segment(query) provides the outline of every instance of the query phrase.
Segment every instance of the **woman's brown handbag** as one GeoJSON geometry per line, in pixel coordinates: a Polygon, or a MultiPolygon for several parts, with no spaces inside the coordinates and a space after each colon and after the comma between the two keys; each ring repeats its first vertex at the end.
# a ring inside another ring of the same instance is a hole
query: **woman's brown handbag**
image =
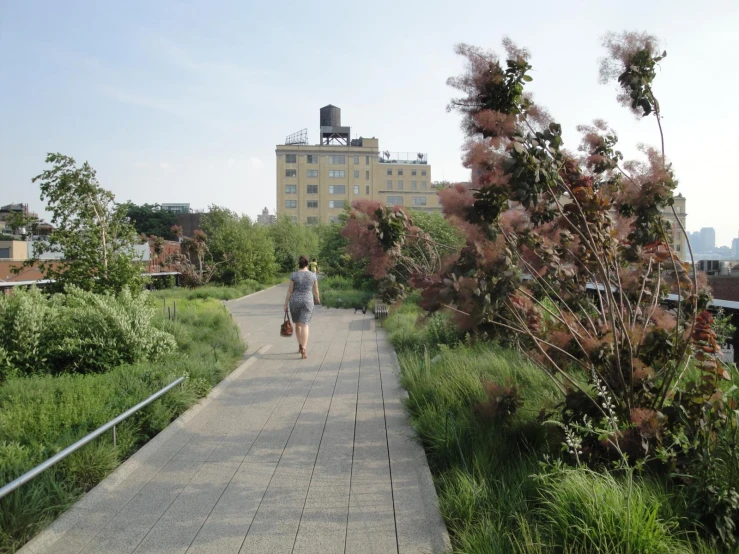
{"type": "Polygon", "coordinates": [[[291,337],[293,334],[293,327],[288,315],[288,310],[286,307],[285,310],[284,321],[281,326],[280,335],[284,337],[291,337]]]}

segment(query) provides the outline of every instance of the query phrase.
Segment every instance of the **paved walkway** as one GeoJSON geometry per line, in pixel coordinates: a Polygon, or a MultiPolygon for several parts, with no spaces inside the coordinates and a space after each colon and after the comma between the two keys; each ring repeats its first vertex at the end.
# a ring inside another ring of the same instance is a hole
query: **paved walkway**
{"type": "Polygon", "coordinates": [[[26,554],[223,553],[434,553],[448,550],[448,539],[423,449],[413,441],[402,407],[403,390],[399,387],[392,350],[371,316],[346,310],[315,309],[307,360],[299,359],[296,340],[278,336],[286,285],[282,285],[227,304],[249,345],[249,358],[202,402],[167,428],[21,551],[26,554]]]}

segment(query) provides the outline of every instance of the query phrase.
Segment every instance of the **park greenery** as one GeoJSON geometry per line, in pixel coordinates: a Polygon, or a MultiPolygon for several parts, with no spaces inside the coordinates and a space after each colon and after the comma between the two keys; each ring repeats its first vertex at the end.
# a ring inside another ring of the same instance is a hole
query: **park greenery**
{"type": "Polygon", "coordinates": [[[22,267],[37,266],[47,279],[54,280],[54,289],[61,291],[68,285],[96,292],[119,292],[128,286],[139,287],[143,284],[140,269],[133,263],[135,259],[136,230],[126,215],[128,205],[116,203],[114,195],[99,184],[95,170],[86,162],[79,168],[73,158],[56,153],[47,155],[46,162],[53,166],[32,179],[40,185],[41,200],[47,202],[46,209],[52,214],[50,222],[55,228],[45,240],[34,242],[33,255],[22,267]],[[62,259],[49,259],[49,255],[62,259]]]}
{"type": "Polygon", "coordinates": [[[564,149],[561,127],[526,91],[532,72],[529,53],[505,39],[505,58],[466,44],[456,50],[466,61],[465,73],[447,82],[462,93],[448,108],[461,114],[466,138],[463,160],[473,173],[473,186],[453,185],[439,191],[446,222],[458,232],[454,239],[436,234],[413,212],[368,201],[354,202],[342,232],[351,261],[365,265],[383,299],[416,304],[426,314],[421,339],[405,328],[393,333],[410,397],[408,404],[435,471],[444,513],[459,552],[676,552],[733,551],[739,520],[739,468],[736,369],[721,362],[716,323],[708,309],[710,290],[675,250],[674,239],[686,230],[671,228],[666,212],[680,225],[672,206],[677,180],[667,155],[655,80],[666,55],[655,38],[643,33],[608,34],[600,74],[603,83],[616,82],[619,100],[639,118],[654,121],[658,148],[642,147],[643,160],[624,161],[614,132],[603,120],[579,127],[583,138],[577,152],[564,149]],[[675,294],[680,302],[668,310],[666,295],[675,294]],[[427,335],[441,333],[441,341],[427,335]]]}
{"type": "Polygon", "coordinates": [[[237,366],[246,347],[221,301],[204,293],[191,299],[167,289],[153,294],[126,289],[117,295],[94,293],[71,287],[65,292],[49,296],[37,290],[19,291],[8,297],[0,297],[0,479],[4,485],[183,375],[185,382],[117,427],[117,445],[113,446],[112,437],[103,435],[0,501],[0,552],[14,552],[43,527],[200,398],[237,366]],[[170,310],[176,302],[176,318],[170,310]]]}
{"type": "Polygon", "coordinates": [[[47,156],[50,168],[37,177],[55,228],[48,241],[38,243],[34,261],[56,286],[0,299],[0,482],[6,483],[181,375],[185,384],[119,427],[117,447],[104,437],[0,502],[0,552],[12,552],[235,368],[245,348],[221,303],[276,283],[295,268],[300,254],[318,258],[323,302],[326,307],[371,310],[377,300],[395,305],[384,325],[398,354],[411,420],[427,454],[455,552],[537,554],[734,552],[739,534],[739,412],[736,368],[719,361],[719,341],[730,331],[727,319],[709,312],[710,291],[676,251],[668,218],[678,181],[667,158],[655,80],[666,55],[655,38],[642,32],[606,36],[601,79],[616,84],[620,100],[639,118],[654,122],[659,148],[643,147],[644,159],[624,162],[615,133],[603,120],[579,127],[583,137],[577,152],[564,149],[561,126],[525,91],[533,70],[528,52],[504,40],[505,58],[466,44],[456,49],[467,63],[464,73],[448,82],[462,94],[449,105],[463,116],[465,165],[473,171],[473,186],[442,184],[438,188],[444,214],[416,211],[365,200],[353,203],[335,223],[307,227],[283,216],[267,227],[224,207],[212,205],[191,237],[153,206],[120,204],[98,182],[93,168],[58,153],[47,156]],[[132,248],[142,237],[160,251],[165,239],[176,238],[182,248],[167,260],[180,274],[182,287],[148,293],[132,248]],[[40,254],[64,251],[64,260],[38,260],[40,254]],[[666,295],[676,294],[680,302],[668,310],[666,295]]]}
{"type": "Polygon", "coordinates": [[[177,215],[166,210],[162,210],[160,205],[147,203],[140,205],[129,203],[126,207],[126,214],[138,234],[147,237],[153,236],[161,238],[165,240],[176,240],[177,238],[173,230],[177,223],[177,215]]]}

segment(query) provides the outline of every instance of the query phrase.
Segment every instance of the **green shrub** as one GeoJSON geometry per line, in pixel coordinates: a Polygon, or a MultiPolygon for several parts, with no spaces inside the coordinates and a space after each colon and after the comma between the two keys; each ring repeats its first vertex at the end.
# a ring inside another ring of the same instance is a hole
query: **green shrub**
{"type": "Polygon", "coordinates": [[[417,313],[398,311],[384,322],[399,355],[402,384],[409,394],[407,405],[414,428],[425,449],[438,492],[441,510],[452,538],[454,552],[501,554],[558,554],[640,552],[706,553],[715,551],[698,539],[689,504],[683,493],[646,478],[635,480],[630,495],[626,480],[607,472],[599,474],[586,469],[541,470],[541,460],[559,446],[539,419],[540,411],[550,411],[562,398],[550,379],[516,352],[490,343],[443,345],[423,351],[430,337],[445,337],[443,321],[435,321],[436,331],[417,323],[417,313]],[[522,404],[514,414],[502,420],[486,418],[479,408],[485,404],[487,382],[516,387],[522,404]]]}
{"type": "Polygon", "coordinates": [[[133,363],[143,360],[154,361],[174,349],[175,341],[171,335],[154,326],[155,309],[147,292],[133,296],[127,289],[117,295],[98,294],[69,287],[66,293],[47,297],[34,288],[27,292],[19,291],[12,296],[0,297],[0,365],[0,377],[16,374],[74,373],[103,372],[123,363],[133,363]]]}
{"type": "Polygon", "coordinates": [[[286,275],[280,275],[267,280],[263,283],[250,279],[243,280],[237,284],[229,286],[215,285],[210,285],[191,289],[189,288],[177,288],[157,291],[152,295],[161,301],[165,301],[185,299],[191,300],[198,299],[207,299],[230,300],[236,299],[262,290],[267,287],[279,284],[286,280],[286,275]]]}
{"type": "Polygon", "coordinates": [[[156,331],[170,337],[174,349],[152,361],[145,360],[116,367],[105,373],[13,376],[0,385],[0,483],[7,483],[181,376],[186,376],[185,382],[117,426],[117,448],[113,447],[110,433],[102,436],[0,501],[0,552],[13,552],[73,502],[80,494],[94,486],[120,462],[128,457],[224,378],[238,363],[246,347],[225,308],[216,300],[189,300],[181,297],[178,301],[178,319],[171,322],[159,312],[150,322],[156,331]]]}
{"type": "Polygon", "coordinates": [[[541,523],[539,527],[543,540],[550,546],[549,551],[558,554],[585,554],[593,552],[675,554],[688,553],[693,551],[686,539],[686,533],[680,531],[680,521],[669,504],[677,499],[655,482],[647,480],[635,480],[630,484],[627,478],[618,478],[606,471],[596,472],[583,467],[575,469],[562,469],[540,476],[539,501],[534,515],[541,523]]]}

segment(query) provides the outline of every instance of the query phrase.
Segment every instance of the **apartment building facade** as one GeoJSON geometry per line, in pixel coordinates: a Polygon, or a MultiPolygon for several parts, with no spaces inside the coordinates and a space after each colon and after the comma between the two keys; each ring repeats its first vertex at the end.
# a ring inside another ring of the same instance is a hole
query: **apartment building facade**
{"type": "Polygon", "coordinates": [[[276,146],[277,215],[286,214],[297,222],[310,224],[327,223],[336,220],[344,208],[345,203],[360,199],[374,200],[389,205],[398,205],[421,210],[441,210],[435,189],[432,185],[431,167],[425,153],[400,153],[381,151],[378,138],[350,139],[350,128],[341,126],[339,108],[329,105],[321,109],[321,140],[319,144],[309,145],[306,131],[288,137],[285,144],[276,146]]]}

